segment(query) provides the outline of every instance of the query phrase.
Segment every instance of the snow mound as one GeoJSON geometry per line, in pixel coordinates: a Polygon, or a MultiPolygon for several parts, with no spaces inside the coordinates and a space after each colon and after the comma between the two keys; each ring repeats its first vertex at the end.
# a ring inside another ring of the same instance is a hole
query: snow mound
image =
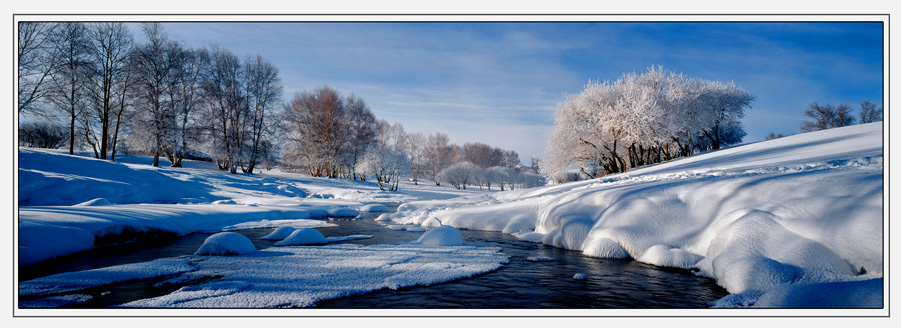
{"type": "Polygon", "coordinates": [[[332,217],[355,217],[359,215],[360,213],[359,211],[349,208],[333,208],[328,210],[327,211],[327,216],[332,217]]]}
{"type": "Polygon", "coordinates": [[[275,245],[280,246],[312,245],[317,245],[326,244],[327,242],[326,238],[317,230],[310,228],[302,228],[292,232],[290,235],[281,241],[275,243],[275,245]]]}
{"type": "Polygon", "coordinates": [[[368,205],[362,206],[359,211],[362,212],[387,212],[389,211],[389,207],[385,205],[381,204],[370,204],[368,205]]]}
{"type": "Polygon", "coordinates": [[[208,237],[200,247],[193,255],[236,255],[252,253],[257,251],[257,250],[250,240],[245,236],[241,234],[233,232],[221,232],[208,237]]]}
{"type": "Polygon", "coordinates": [[[464,245],[462,235],[459,230],[450,226],[439,226],[441,227],[434,228],[425,232],[415,243],[426,246],[459,246],[464,245]]]}
{"type": "Polygon", "coordinates": [[[573,279],[578,280],[583,280],[587,279],[587,276],[584,274],[580,273],[576,273],[575,275],[574,273],[573,279]]]}
{"type": "Polygon", "coordinates": [[[377,221],[391,221],[391,214],[387,213],[384,213],[380,215],[375,219],[373,220],[377,221]]]}
{"type": "Polygon", "coordinates": [[[296,230],[294,227],[287,226],[283,226],[277,228],[271,233],[261,238],[267,240],[282,240],[288,237],[292,233],[296,230]]]}
{"type": "Polygon", "coordinates": [[[104,198],[95,198],[95,199],[74,205],[75,206],[106,206],[111,205],[113,204],[106,199],[104,198]]]}

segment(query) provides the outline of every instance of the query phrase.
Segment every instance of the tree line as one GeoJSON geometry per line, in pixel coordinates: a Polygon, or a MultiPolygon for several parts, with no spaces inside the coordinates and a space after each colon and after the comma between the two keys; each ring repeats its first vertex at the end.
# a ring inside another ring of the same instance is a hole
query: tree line
{"type": "Polygon", "coordinates": [[[739,143],[746,134],[740,120],[755,97],[736,84],[692,78],[657,67],[651,67],[643,74],[629,73],[612,82],[589,82],[581,93],[569,96],[559,104],[554,114],[555,121],[541,165],[543,173],[558,183],[623,172],[630,169],[679,157],[686,157],[700,151],[715,150],[725,146],[739,143]]]}
{"type": "Polygon", "coordinates": [[[18,62],[18,112],[35,120],[19,126],[20,145],[53,148],[67,146],[70,155],[78,149],[90,149],[96,158],[114,160],[117,153],[152,154],[154,167],[160,165],[159,157],[165,157],[173,167],[180,167],[183,159],[205,159],[215,162],[223,171],[251,173],[262,165],[269,170],[277,164],[289,171],[303,172],[313,176],[367,180],[374,179],[382,189],[396,190],[400,179],[407,177],[415,183],[423,179],[454,184],[443,172],[455,164],[467,162],[484,169],[492,167],[523,171],[517,152],[480,143],[452,144],[445,133],[405,133],[403,125],[376,118],[362,97],[353,94],[345,95],[327,85],[299,92],[285,102],[278,68],[260,55],[241,57],[220,46],[192,48],[170,38],[159,23],[140,24],[144,41],[137,44],[128,26],[122,23],[38,22],[20,22],[19,27],[18,62]]]}

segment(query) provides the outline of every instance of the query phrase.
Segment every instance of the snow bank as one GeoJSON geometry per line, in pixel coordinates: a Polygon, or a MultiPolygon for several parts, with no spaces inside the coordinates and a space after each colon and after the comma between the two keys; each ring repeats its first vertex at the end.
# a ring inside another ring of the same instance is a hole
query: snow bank
{"type": "Polygon", "coordinates": [[[251,253],[257,251],[255,247],[252,243],[249,238],[241,234],[233,232],[221,232],[208,237],[200,247],[193,255],[235,255],[251,253]]]}
{"type": "MultiPolygon", "coordinates": [[[[733,294],[775,295],[779,291],[831,283],[848,284],[847,288],[863,288],[860,295],[876,296],[861,280],[881,278],[883,273],[884,174],[882,122],[803,134],[721,150],[592,180],[525,190],[508,191],[448,200],[411,202],[400,206],[397,212],[385,217],[397,223],[507,232],[528,240],[582,252],[587,256],[610,258],[631,258],[649,264],[698,270],[699,274],[711,277],[733,294]]],[[[846,307],[868,306],[874,302],[847,301],[846,307]]],[[[840,304],[839,295],[831,299],[840,304]]]]}
{"type": "Polygon", "coordinates": [[[327,244],[327,241],[323,235],[318,231],[311,228],[302,228],[292,232],[290,235],[281,241],[275,243],[275,245],[280,246],[311,245],[327,244]]]}
{"type": "Polygon", "coordinates": [[[426,246],[457,246],[464,245],[462,235],[459,230],[450,226],[441,226],[427,231],[415,242],[418,244],[426,246]]]}

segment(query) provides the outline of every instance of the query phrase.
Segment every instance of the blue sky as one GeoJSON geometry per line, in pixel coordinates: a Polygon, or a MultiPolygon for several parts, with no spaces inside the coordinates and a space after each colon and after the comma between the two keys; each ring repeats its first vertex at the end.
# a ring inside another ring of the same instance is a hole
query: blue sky
{"type": "Polygon", "coordinates": [[[192,46],[220,44],[240,56],[259,54],[279,67],[288,99],[297,91],[309,90],[323,84],[363,97],[378,117],[403,124],[407,132],[446,132],[454,143],[481,142],[517,151],[526,163],[531,155],[542,155],[553,123],[553,111],[566,94],[578,94],[589,80],[614,80],[627,72],[641,72],[654,65],[702,79],[736,82],[757,97],[744,120],[748,142],[762,140],[769,133],[797,134],[806,108],[813,101],[832,104],[847,103],[856,109],[860,101],[869,99],[881,106],[883,99],[883,25],[879,23],[825,22],[724,23],[704,22],[567,23],[557,22],[512,23],[434,22],[394,23],[235,23],[165,23],[170,36],[192,46]]]}

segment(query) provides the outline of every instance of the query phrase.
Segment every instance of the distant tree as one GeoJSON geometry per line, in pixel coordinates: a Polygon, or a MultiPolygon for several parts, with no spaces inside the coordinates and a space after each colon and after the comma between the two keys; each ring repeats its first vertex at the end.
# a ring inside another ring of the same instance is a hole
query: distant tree
{"type": "Polygon", "coordinates": [[[505,166],[496,166],[488,168],[488,178],[502,190],[505,190],[505,185],[511,180],[511,176],[517,173],[510,168],[505,166]]]}
{"type": "Polygon", "coordinates": [[[860,123],[868,123],[875,122],[883,120],[882,119],[883,108],[876,108],[876,104],[872,103],[869,99],[860,103],[860,123]]]}
{"type": "Polygon", "coordinates": [[[283,87],[280,80],[278,67],[258,55],[254,57],[248,57],[244,64],[245,94],[248,110],[244,124],[245,128],[245,151],[241,163],[247,166],[242,165],[242,171],[246,173],[252,173],[255,166],[264,156],[264,151],[271,150],[271,146],[263,149],[266,142],[272,135],[274,125],[273,118],[278,116],[273,112],[280,106],[283,87]]]}
{"type": "Polygon", "coordinates": [[[781,134],[775,134],[774,132],[770,132],[770,134],[766,136],[765,140],[772,140],[784,137],[786,135],[779,133],[781,134]]]}
{"type": "Polygon", "coordinates": [[[533,155],[530,160],[530,166],[533,174],[540,174],[541,170],[539,169],[541,168],[540,161],[540,157],[536,156],[533,155]]]}
{"type": "Polygon", "coordinates": [[[419,132],[408,134],[407,139],[409,163],[410,165],[411,180],[417,185],[420,177],[426,172],[427,152],[427,137],[419,132]]]}
{"type": "Polygon", "coordinates": [[[429,135],[426,141],[426,150],[425,154],[426,162],[426,169],[435,183],[440,186],[441,181],[438,177],[439,173],[447,167],[452,164],[453,157],[448,136],[442,133],[435,133],[429,135]]]}
{"type": "Polygon", "coordinates": [[[438,179],[442,181],[450,184],[457,189],[466,189],[467,184],[471,183],[472,172],[480,168],[476,165],[469,162],[460,162],[443,169],[438,175],[438,179]]]}
{"type": "Polygon", "coordinates": [[[347,178],[357,179],[358,174],[365,182],[365,173],[358,172],[357,167],[362,160],[368,149],[376,144],[377,123],[374,115],[362,97],[352,94],[346,98],[346,102],[343,121],[346,126],[344,142],[341,152],[347,178]]]}
{"type": "Polygon", "coordinates": [[[398,190],[400,177],[407,174],[407,170],[410,168],[405,154],[392,148],[377,146],[373,146],[365,155],[360,168],[363,171],[376,177],[376,180],[380,190],[385,190],[386,186],[388,191],[394,191],[398,190]]]}
{"type": "Polygon", "coordinates": [[[836,107],[829,104],[823,105],[813,102],[805,112],[804,115],[813,119],[813,121],[804,121],[800,127],[801,132],[807,132],[827,129],[851,125],[854,119],[850,112],[850,107],[846,104],[842,104],[836,107]]]}
{"type": "Polygon", "coordinates": [[[20,123],[18,128],[19,136],[19,144],[28,147],[56,149],[66,144],[66,141],[70,139],[68,132],[66,127],[61,125],[55,125],[49,122],[27,122],[25,123],[20,123]]]}

